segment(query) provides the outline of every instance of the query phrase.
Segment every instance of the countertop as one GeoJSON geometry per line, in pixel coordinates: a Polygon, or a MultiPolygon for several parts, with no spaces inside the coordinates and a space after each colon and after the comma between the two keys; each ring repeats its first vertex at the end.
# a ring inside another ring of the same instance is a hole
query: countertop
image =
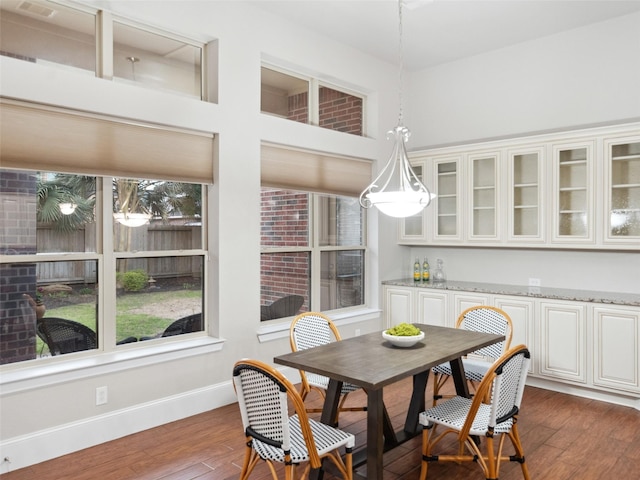
{"type": "Polygon", "coordinates": [[[404,279],[382,281],[382,285],[390,285],[440,290],[473,292],[491,294],[507,295],[586,302],[631,306],[640,306],[640,294],[593,291],[566,289],[485,283],[457,281],[447,281],[442,284],[435,284],[431,282],[415,282],[409,278],[404,279]]]}

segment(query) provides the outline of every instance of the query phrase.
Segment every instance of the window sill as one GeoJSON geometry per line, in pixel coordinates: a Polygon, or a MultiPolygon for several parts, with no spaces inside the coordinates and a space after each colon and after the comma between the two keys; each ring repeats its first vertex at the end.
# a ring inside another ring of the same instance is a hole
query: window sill
{"type": "MultiPolygon", "coordinates": [[[[337,327],[354,323],[375,319],[379,319],[380,313],[380,309],[361,308],[363,309],[340,311],[328,314],[329,318],[335,323],[337,327]]],[[[291,320],[278,323],[268,322],[268,325],[261,325],[256,332],[260,343],[263,343],[284,338],[288,338],[291,320]]]]}
{"type": "Polygon", "coordinates": [[[67,381],[76,380],[179,359],[192,356],[200,355],[222,350],[224,343],[224,339],[202,336],[182,341],[162,343],[142,348],[130,348],[71,359],[67,358],[57,362],[47,362],[47,364],[34,364],[1,372],[0,383],[3,395],[39,388],[67,381]]]}

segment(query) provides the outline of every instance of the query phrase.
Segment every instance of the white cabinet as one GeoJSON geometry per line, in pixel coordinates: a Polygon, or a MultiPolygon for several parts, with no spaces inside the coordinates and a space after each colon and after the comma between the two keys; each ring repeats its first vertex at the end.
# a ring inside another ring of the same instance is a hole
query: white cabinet
{"type": "Polygon", "coordinates": [[[640,312],[638,308],[630,308],[610,306],[597,306],[593,308],[593,350],[594,354],[593,375],[593,381],[594,385],[619,389],[631,392],[640,392],[640,312]]]}
{"type": "Polygon", "coordinates": [[[462,203],[462,181],[463,175],[461,171],[462,165],[461,155],[454,157],[435,158],[431,161],[433,176],[436,184],[435,192],[437,196],[432,207],[435,217],[432,227],[433,235],[432,242],[457,243],[463,239],[461,207],[462,203]]]}
{"type": "Polygon", "coordinates": [[[422,323],[430,325],[453,327],[455,323],[449,313],[449,294],[445,292],[441,292],[430,289],[415,288],[416,300],[416,315],[414,319],[415,323],[422,323]]]}
{"type": "MultiPolygon", "coordinates": [[[[513,329],[511,347],[521,344],[526,345],[531,352],[535,352],[535,346],[533,328],[535,321],[535,301],[521,297],[503,296],[496,296],[492,305],[501,309],[508,314],[512,321],[513,325],[513,329]]],[[[534,362],[530,362],[529,369],[529,373],[534,373],[534,362]]]]}
{"type": "Polygon", "coordinates": [[[385,286],[383,289],[383,316],[385,328],[389,328],[400,323],[406,322],[410,323],[414,321],[413,305],[414,289],[409,287],[401,287],[385,286]]]}
{"type": "Polygon", "coordinates": [[[544,162],[544,146],[539,146],[509,149],[508,154],[508,213],[508,237],[509,242],[528,243],[539,243],[544,241],[544,186],[543,182],[544,162]]]}
{"type": "Polygon", "coordinates": [[[456,292],[451,294],[453,298],[453,310],[452,315],[454,324],[460,314],[467,309],[475,306],[486,305],[490,305],[490,300],[489,295],[467,292],[456,292]]]}
{"type": "Polygon", "coordinates": [[[552,145],[552,173],[553,211],[552,242],[557,243],[584,244],[591,244],[595,243],[594,228],[595,221],[594,206],[595,201],[594,176],[594,140],[556,144],[552,145]]]}
{"type": "Polygon", "coordinates": [[[494,243],[500,240],[500,232],[501,206],[499,183],[500,185],[501,157],[499,151],[470,154],[466,160],[470,171],[468,176],[469,182],[468,189],[469,193],[468,204],[465,210],[468,214],[467,223],[468,239],[478,242],[494,243]]]}
{"type": "MultiPolygon", "coordinates": [[[[426,242],[426,221],[425,216],[422,212],[420,213],[409,217],[401,218],[398,223],[399,227],[399,243],[414,244],[420,244],[426,242]]],[[[412,168],[414,172],[423,183],[426,181],[424,174],[427,171],[426,160],[422,160],[412,162],[412,168]]],[[[425,208],[433,208],[433,206],[431,205],[425,208]]]]}
{"type": "Polygon", "coordinates": [[[595,249],[637,249],[640,242],[640,122],[623,125],[594,128],[433,149],[410,153],[412,164],[424,182],[437,197],[420,215],[399,221],[399,243],[410,245],[476,245],[508,247],[595,249]]]}
{"type": "Polygon", "coordinates": [[[578,302],[539,301],[540,311],[540,344],[536,352],[539,357],[539,373],[544,376],[585,384],[587,382],[586,329],[585,305],[578,302]]]}
{"type": "Polygon", "coordinates": [[[619,138],[607,138],[604,143],[606,168],[605,173],[605,188],[606,196],[605,201],[606,231],[605,243],[615,244],[632,242],[637,246],[640,241],[640,134],[634,136],[619,138]]]}

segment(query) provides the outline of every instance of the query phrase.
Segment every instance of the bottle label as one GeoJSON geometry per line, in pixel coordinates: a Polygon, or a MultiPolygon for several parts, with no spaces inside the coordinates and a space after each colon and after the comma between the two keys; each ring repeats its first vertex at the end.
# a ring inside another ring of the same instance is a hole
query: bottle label
{"type": "Polygon", "coordinates": [[[430,277],[429,271],[425,270],[427,271],[423,271],[422,277],[423,281],[428,281],[430,277]]]}

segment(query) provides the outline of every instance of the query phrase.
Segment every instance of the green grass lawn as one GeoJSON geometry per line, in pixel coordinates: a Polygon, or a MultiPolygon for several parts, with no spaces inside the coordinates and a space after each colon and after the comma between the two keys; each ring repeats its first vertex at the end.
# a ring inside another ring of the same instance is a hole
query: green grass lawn
{"type": "MultiPolygon", "coordinates": [[[[162,331],[176,319],[168,316],[162,316],[162,312],[170,312],[168,308],[163,309],[163,305],[184,301],[201,303],[201,290],[184,290],[125,294],[117,297],[116,330],[117,341],[130,337],[140,338],[145,337],[152,337],[162,334],[162,331]],[[146,313],[140,312],[150,305],[154,306],[153,313],[146,313]]],[[[76,321],[85,325],[94,331],[97,331],[96,318],[96,303],[81,303],[53,308],[47,308],[45,317],[57,317],[76,321]]],[[[48,353],[48,348],[38,336],[37,341],[37,352],[48,353]]]]}

